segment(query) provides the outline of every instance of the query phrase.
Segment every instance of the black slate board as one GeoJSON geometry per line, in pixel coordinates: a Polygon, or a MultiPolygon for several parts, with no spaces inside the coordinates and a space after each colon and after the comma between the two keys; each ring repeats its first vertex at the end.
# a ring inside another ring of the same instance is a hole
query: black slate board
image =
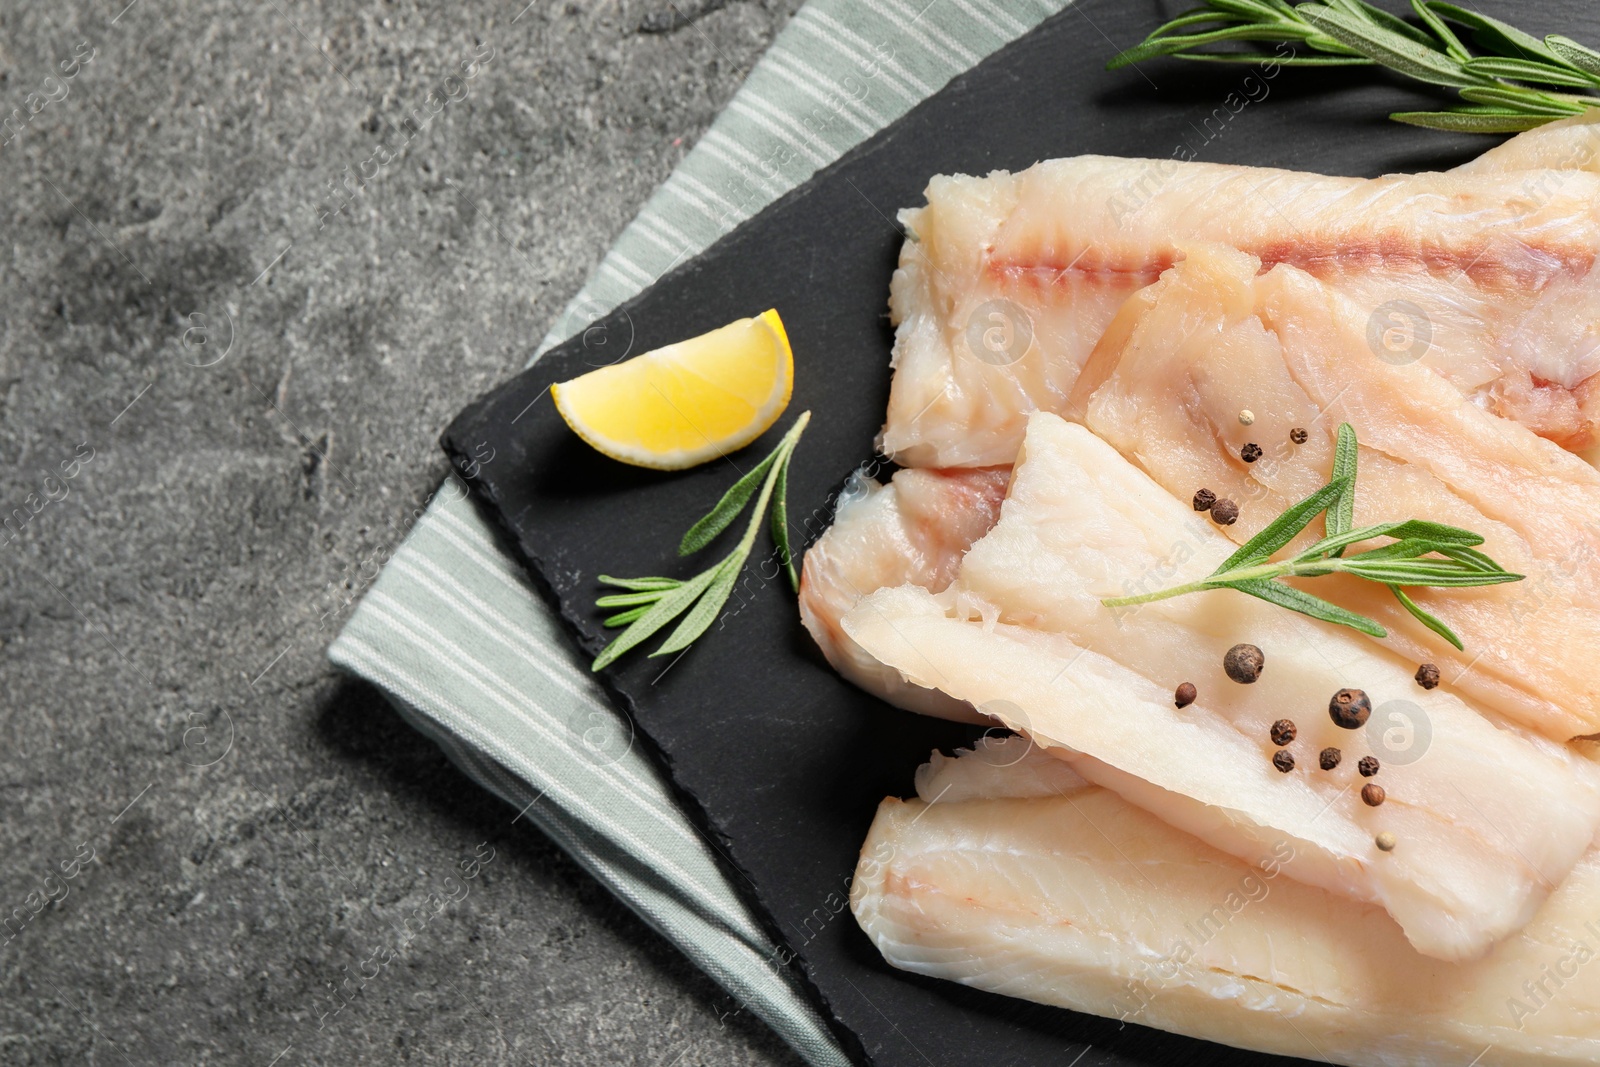
{"type": "MultiPolygon", "coordinates": [[[[1155,62],[1112,74],[1100,66],[1186,4],[1083,0],[994,56],[584,334],[465,410],[444,434],[443,444],[588,653],[606,641],[593,605],[597,574],[689,574],[706,563],[673,560],[675,540],[805,409],[816,412],[790,475],[790,516],[808,540],[825,528],[833,495],[851,470],[869,458],[888,394],[886,288],[902,239],[890,220],[938,173],[1020,169],[1040,159],[1084,153],[1167,158],[1186,145],[1199,159],[1358,175],[1453,166],[1492,142],[1412,130],[1383,120],[1389,110],[1435,106],[1439,100],[1377,72],[1282,69],[1268,80],[1256,68],[1155,62]],[[793,404],[776,429],[732,461],[669,475],[629,468],[598,456],[566,429],[547,397],[548,386],[599,365],[710,329],[773,305],[781,310],[795,348],[796,378],[793,404]]],[[[824,1012],[856,1058],[885,1066],[1286,1062],[905,975],[886,966],[843,906],[857,851],[880,798],[910,793],[912,772],[933,748],[965,743],[975,731],[895,711],[843,683],[828,669],[799,624],[787,586],[754,578],[735,598],[736,609],[677,662],[631,654],[605,680],[644,743],[669,769],[689,810],[716,843],[736,881],[794,953],[824,1012]]],[[[1600,5],[1572,0],[1485,3],[1480,8],[1536,32],[1600,39],[1600,5]]]]}

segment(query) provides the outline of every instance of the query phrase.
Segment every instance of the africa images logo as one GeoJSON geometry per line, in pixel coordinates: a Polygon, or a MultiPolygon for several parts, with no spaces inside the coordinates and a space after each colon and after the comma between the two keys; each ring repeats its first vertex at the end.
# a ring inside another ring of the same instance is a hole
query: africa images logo
{"type": "Polygon", "coordinates": [[[16,541],[34,518],[52,504],[66,500],[71,494],[70,483],[95,456],[96,450],[86,442],[78,445],[72,457],[58,463],[56,472],[51,472],[46,468],[36,490],[28,493],[22,504],[8,508],[0,522],[6,533],[5,544],[16,541]]]}

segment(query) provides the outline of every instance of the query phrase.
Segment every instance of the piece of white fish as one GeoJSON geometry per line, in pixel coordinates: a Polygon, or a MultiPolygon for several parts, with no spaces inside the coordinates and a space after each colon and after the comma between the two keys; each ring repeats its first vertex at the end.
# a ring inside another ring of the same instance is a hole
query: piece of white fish
{"type": "Polygon", "coordinates": [[[1207,574],[1234,549],[1230,542],[1092,433],[1055,416],[1036,414],[996,527],[972,545],[945,594],[909,585],[870,594],[844,617],[843,629],[866,653],[918,684],[966,701],[1071,760],[1080,773],[1249,862],[1291,844],[1290,877],[1387,908],[1420,951],[1444,959],[1471,958],[1525,923],[1548,891],[1561,881],[1600,825],[1600,799],[1593,766],[1561,745],[1497,727],[1448,690],[1422,691],[1410,678],[1411,668],[1360,635],[1230,591],[1213,591],[1113,612],[1099,598],[1122,594],[1130,576],[1171,585],[1207,574]],[[1366,690],[1378,724],[1364,733],[1339,730],[1329,720],[1328,699],[1344,686],[1366,690]],[[1259,682],[1245,687],[1226,679],[1221,666],[1226,649],[1244,639],[1261,644],[1269,665],[1259,682]],[[1391,798],[1379,809],[1363,804],[1355,761],[1373,751],[1388,765],[1378,779],[1391,798]],[[1285,716],[1299,725],[1293,774],[1273,768],[1269,726],[1285,716]],[[1425,752],[1385,739],[1382,730],[1397,723],[1428,731],[1425,752]],[[1389,828],[1411,842],[1405,855],[1380,856],[1373,835],[1389,828]],[[1183,680],[1197,685],[1200,697],[1186,709],[1174,707],[1173,690],[1183,680]],[[1320,771],[1317,753],[1332,745],[1344,751],[1338,769],[1320,771]]]}
{"type": "Polygon", "coordinates": [[[840,620],[863,596],[881,588],[909,583],[937,591],[949,584],[966,549],[995,523],[1010,475],[1010,468],[959,470],[900,470],[889,484],[880,484],[859,471],[850,478],[837,506],[833,524],[804,555],[798,602],[802,621],[835,671],[864,689],[906,710],[959,721],[981,721],[970,705],[939,692],[906,682],[900,674],[868,655],[840,628],[840,620]]]}
{"type": "Polygon", "coordinates": [[[1085,788],[1089,784],[1067,761],[1051,756],[1040,758],[1043,751],[1030,738],[1016,734],[998,734],[981,737],[972,749],[962,750],[953,758],[936,751],[916,772],[915,785],[918,795],[932,802],[1062,795],[1085,788]]]}
{"type": "Polygon", "coordinates": [[[1547,196],[1561,181],[1559,174],[1546,174],[1552,171],[1583,171],[1600,174],[1600,113],[1591,110],[1525,131],[1491,148],[1472,160],[1453,169],[1451,173],[1468,174],[1531,172],[1522,188],[1529,199],[1547,196]]]}
{"type": "Polygon", "coordinates": [[[926,190],[927,205],[900,213],[909,234],[891,288],[895,371],[881,449],[905,466],[1001,465],[1012,461],[1029,411],[1062,411],[1083,364],[1126,298],[1155,280],[1194,243],[1218,243],[1253,254],[1267,266],[1291,264],[1338,288],[1362,313],[1376,348],[1430,368],[1485,410],[1519,421],[1564,447],[1583,451],[1600,439],[1600,312],[1600,175],[1582,169],[1587,160],[1555,132],[1460,171],[1357,179],[1207,163],[1084,156],[1043,162],[1023,172],[933,178],[926,190]],[[1545,161],[1546,170],[1503,170],[1545,161]]]}
{"type": "MultiPolygon", "coordinates": [[[[1529,923],[1478,961],[1446,964],[1417,954],[1383,910],[1283,877],[1289,853],[1266,856],[1259,867],[1226,855],[1101,788],[1058,774],[1053,757],[1019,739],[950,758],[937,757],[917,775],[918,799],[883,801],[863,847],[851,888],[851,910],[876,947],[894,967],[987,990],[1259,1051],[1368,1067],[1545,1067],[1600,1062],[1600,853],[1589,850],[1529,923]]],[[[1372,860],[1384,864],[1404,856],[1413,843],[1402,834],[1393,853],[1372,860]]]]}
{"type": "Polygon", "coordinates": [[[1415,591],[1415,599],[1455,629],[1467,647],[1460,653],[1414,620],[1381,586],[1342,577],[1319,578],[1306,589],[1380,621],[1391,633],[1385,644],[1417,662],[1434,660],[1454,688],[1506,717],[1558,739],[1600,732],[1600,676],[1592,672],[1600,631],[1600,472],[1513,421],[1492,416],[1417,363],[1396,363],[1377,357],[1366,343],[1364,314],[1337,291],[1300,270],[1281,266],[1258,275],[1258,261],[1225,248],[1194,248],[1184,262],[1127,302],[1086,367],[1068,411],[1183,500],[1203,486],[1240,504],[1241,518],[1225,532],[1240,542],[1327,481],[1338,422],[1351,422],[1361,441],[1356,524],[1424,517],[1470,529],[1487,538],[1482,549],[1527,581],[1491,587],[1415,591]],[[1263,458],[1246,464],[1240,450],[1251,441],[1263,447],[1263,458]],[[1308,432],[1304,445],[1289,440],[1293,427],[1308,432]],[[1241,408],[1256,413],[1249,427],[1237,420],[1241,408]]]}

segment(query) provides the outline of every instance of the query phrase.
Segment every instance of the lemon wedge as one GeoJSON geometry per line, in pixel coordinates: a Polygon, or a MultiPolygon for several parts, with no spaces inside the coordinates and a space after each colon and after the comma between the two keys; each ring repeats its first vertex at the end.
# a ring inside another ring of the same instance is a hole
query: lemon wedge
{"type": "Polygon", "coordinates": [[[761,435],[778,419],[791,399],[794,357],[778,311],[769,309],[758,317],[743,319],[694,338],[672,344],[553,386],[551,395],[563,419],[585,442],[609,457],[633,465],[665,470],[684,469],[742,448],[761,435]]]}

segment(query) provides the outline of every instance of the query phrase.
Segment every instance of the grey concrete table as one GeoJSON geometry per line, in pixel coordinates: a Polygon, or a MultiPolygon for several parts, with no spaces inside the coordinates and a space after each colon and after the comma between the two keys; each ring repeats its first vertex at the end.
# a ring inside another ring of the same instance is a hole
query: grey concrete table
{"type": "Polygon", "coordinates": [[[404,537],[409,516],[446,472],[434,437],[462,404],[518,367],[615,234],[712,119],[792,10],[796,0],[466,0],[4,0],[0,19],[0,731],[0,1064],[796,1064],[796,1058],[564,857],[403,726],[374,691],[334,675],[322,654],[372,565],[404,537]]]}

